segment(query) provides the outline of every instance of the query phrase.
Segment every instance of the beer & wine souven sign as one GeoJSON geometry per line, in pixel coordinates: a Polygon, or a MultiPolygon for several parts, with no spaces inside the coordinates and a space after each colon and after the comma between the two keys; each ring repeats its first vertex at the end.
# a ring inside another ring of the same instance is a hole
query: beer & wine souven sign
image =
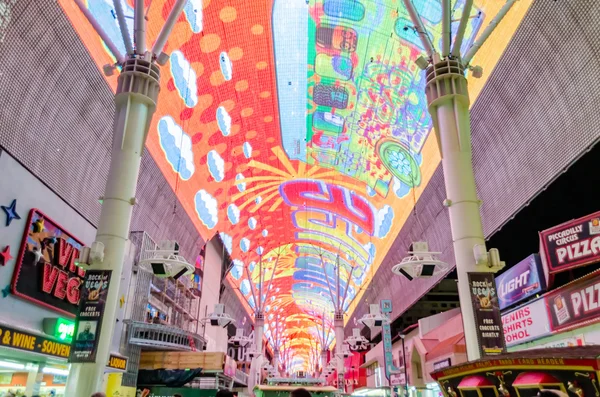
{"type": "Polygon", "coordinates": [[[549,274],[557,273],[600,261],[600,211],[596,213],[559,225],[547,230],[540,232],[541,254],[547,267],[549,274]]]}

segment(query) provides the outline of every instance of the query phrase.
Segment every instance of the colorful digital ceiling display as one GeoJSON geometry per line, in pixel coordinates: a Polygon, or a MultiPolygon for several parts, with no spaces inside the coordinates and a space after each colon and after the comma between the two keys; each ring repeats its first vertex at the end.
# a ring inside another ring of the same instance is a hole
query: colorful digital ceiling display
{"type": "MultiPolygon", "coordinates": [[[[291,352],[290,365],[297,370],[315,363],[313,351],[333,342],[330,331],[324,339],[314,316],[326,316],[326,328],[330,328],[335,299],[342,303],[347,321],[440,161],[424,94],[424,75],[414,62],[424,51],[401,0],[189,0],[166,46],[171,61],[162,68],[161,93],[146,145],[205,240],[219,234],[234,262],[228,278],[252,314],[259,298],[264,303],[267,339],[291,352]],[[275,338],[275,327],[281,327],[281,337],[275,338]],[[263,296],[256,295],[261,283],[263,296]]],[[[71,0],[59,0],[99,68],[113,61],[103,43],[71,0]]],[[[482,50],[480,65],[490,72],[524,14],[523,10],[490,39],[491,44],[482,50]]],[[[87,7],[115,44],[125,53],[111,0],[87,0],[87,7]]],[[[463,47],[467,48],[504,2],[496,0],[475,0],[463,47]]],[[[440,0],[413,0],[435,44],[439,47],[442,15],[440,0]]],[[[165,21],[174,1],[146,0],[149,47],[165,21]]],[[[454,1],[452,32],[456,31],[465,0],[454,1]]],[[[132,33],[133,0],[121,0],[132,33]]],[[[116,79],[114,75],[106,80],[115,89],[116,79]]]]}

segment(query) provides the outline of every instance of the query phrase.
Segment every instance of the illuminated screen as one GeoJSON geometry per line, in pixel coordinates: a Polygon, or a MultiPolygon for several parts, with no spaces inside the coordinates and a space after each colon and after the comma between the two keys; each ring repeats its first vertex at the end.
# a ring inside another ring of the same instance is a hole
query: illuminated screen
{"type": "MultiPolygon", "coordinates": [[[[189,0],[166,45],[171,60],[162,68],[161,89],[157,110],[150,128],[147,147],[205,240],[219,233],[234,262],[227,280],[236,288],[249,313],[253,313],[261,270],[267,322],[264,333],[272,345],[276,317],[280,316],[285,349],[292,349],[291,370],[305,369],[314,363],[314,351],[320,350],[314,316],[328,316],[326,328],[331,328],[332,295],[342,299],[347,322],[357,303],[441,160],[424,96],[424,74],[414,62],[424,51],[401,0],[189,0]],[[336,268],[340,268],[341,282],[336,284],[336,268]]],[[[471,99],[476,97],[521,20],[530,2],[520,1],[474,59],[485,71],[484,79],[470,81],[471,99]]],[[[115,61],[72,0],[59,1],[99,67],[115,61]]],[[[497,0],[475,0],[463,45],[464,51],[505,2],[497,0]]],[[[87,7],[115,44],[125,53],[111,0],[87,0],[87,7]]],[[[440,0],[412,0],[436,46],[440,47],[442,14],[440,0]]],[[[158,34],[174,1],[147,1],[149,47],[158,34]]],[[[455,34],[465,0],[453,2],[452,30],[455,34]]],[[[122,1],[130,34],[133,30],[133,0],[122,1]]],[[[117,76],[108,76],[106,81],[115,89],[117,76]]],[[[329,331],[325,344],[329,345],[334,337],[329,331]]]]}

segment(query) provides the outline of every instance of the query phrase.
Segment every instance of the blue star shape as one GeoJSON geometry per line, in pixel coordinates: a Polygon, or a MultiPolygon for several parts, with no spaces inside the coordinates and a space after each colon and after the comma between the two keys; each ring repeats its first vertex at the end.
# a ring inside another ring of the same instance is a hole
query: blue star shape
{"type": "Polygon", "coordinates": [[[10,293],[10,285],[8,285],[3,289],[1,291],[3,299],[4,298],[6,298],[10,293]]]}
{"type": "Polygon", "coordinates": [[[7,217],[6,222],[6,226],[8,227],[14,219],[20,220],[21,218],[16,211],[16,205],[17,201],[18,200],[14,199],[11,204],[10,206],[1,206],[2,210],[5,212],[7,217]]]}

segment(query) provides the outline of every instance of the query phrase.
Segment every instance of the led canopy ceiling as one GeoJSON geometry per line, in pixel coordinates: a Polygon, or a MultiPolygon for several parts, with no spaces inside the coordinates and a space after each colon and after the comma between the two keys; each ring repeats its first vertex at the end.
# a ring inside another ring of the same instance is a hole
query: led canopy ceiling
{"type": "MultiPolygon", "coordinates": [[[[255,309],[259,282],[262,286],[266,323],[265,337],[282,349],[290,366],[298,369],[317,365],[316,352],[332,343],[331,322],[334,296],[342,300],[347,320],[441,160],[424,96],[424,74],[414,62],[424,52],[402,0],[189,0],[165,47],[171,58],[161,71],[161,90],[146,146],[205,240],[219,233],[234,262],[227,280],[236,288],[249,313],[255,309]],[[341,283],[335,283],[339,271],[341,283]]],[[[489,75],[527,8],[523,5],[516,8],[474,59],[489,75]]],[[[115,61],[72,0],[59,0],[99,68],[115,61]]],[[[86,6],[119,49],[125,53],[112,0],[87,0],[86,6]]],[[[463,45],[464,51],[505,2],[497,0],[475,0],[463,45]]],[[[442,13],[440,0],[412,0],[435,44],[439,49],[442,13]]],[[[150,48],[175,0],[146,0],[148,25],[147,40],[150,48]]],[[[465,0],[457,0],[453,3],[452,32],[456,32],[465,0]]],[[[131,36],[133,29],[133,0],[121,0],[131,36]]],[[[471,98],[475,97],[484,81],[471,81],[471,98]]],[[[107,83],[116,89],[116,76],[107,76],[107,83]]]]}

